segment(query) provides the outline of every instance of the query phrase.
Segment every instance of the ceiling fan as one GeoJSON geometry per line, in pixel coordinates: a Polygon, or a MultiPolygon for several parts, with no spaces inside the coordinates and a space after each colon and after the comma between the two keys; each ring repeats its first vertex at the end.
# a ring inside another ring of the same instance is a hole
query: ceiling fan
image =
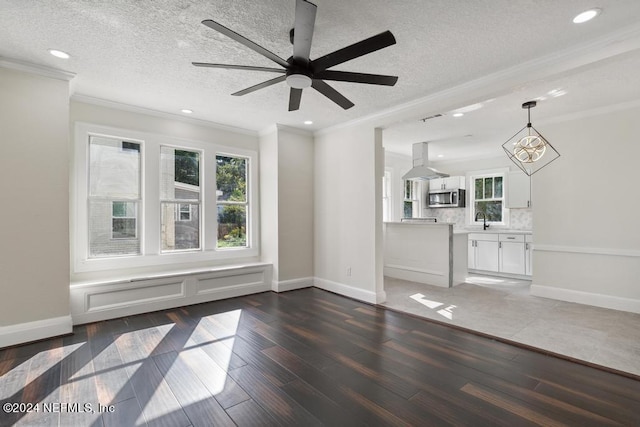
{"type": "Polygon", "coordinates": [[[310,59],[310,52],[315,23],[317,5],[305,0],[296,0],[294,28],[290,32],[290,39],[293,45],[293,55],[286,60],[250,40],[212,20],[201,21],[204,25],[225,35],[260,54],[281,66],[283,68],[193,62],[193,66],[231,69],[261,71],[280,73],[283,75],[233,93],[234,96],[241,96],[284,81],[290,86],[289,111],[294,111],[299,109],[303,88],[311,87],[345,109],[353,107],[353,103],[324,81],[327,80],[393,86],[399,77],[383,75],[331,70],[329,68],[348,61],[395,44],[396,40],[389,30],[313,60],[310,59]]]}

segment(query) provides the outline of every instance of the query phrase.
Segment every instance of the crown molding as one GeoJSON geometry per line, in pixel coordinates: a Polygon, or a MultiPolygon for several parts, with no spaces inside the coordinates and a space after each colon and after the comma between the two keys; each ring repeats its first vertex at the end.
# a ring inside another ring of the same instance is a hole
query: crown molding
{"type": "Polygon", "coordinates": [[[10,69],[21,71],[33,74],[65,81],[70,81],[77,75],[74,73],[45,66],[0,56],[0,67],[10,69]]]}
{"type": "Polygon", "coordinates": [[[258,137],[258,132],[252,130],[190,117],[186,117],[182,115],[169,113],[128,104],[121,103],[93,97],[76,93],[71,96],[72,101],[109,108],[117,110],[135,113],[156,117],[184,122],[200,126],[251,136],[258,137]]]}

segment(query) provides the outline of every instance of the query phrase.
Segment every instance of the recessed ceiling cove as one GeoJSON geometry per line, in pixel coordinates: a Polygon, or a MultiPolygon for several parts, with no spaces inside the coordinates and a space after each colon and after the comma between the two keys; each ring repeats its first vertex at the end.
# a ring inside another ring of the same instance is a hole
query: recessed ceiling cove
{"type": "Polygon", "coordinates": [[[396,43],[395,37],[389,30],[315,59],[311,61],[310,54],[316,18],[317,5],[305,0],[296,0],[294,28],[290,29],[290,40],[293,46],[293,55],[286,60],[254,42],[217,22],[209,19],[202,21],[204,25],[238,42],[279,65],[281,68],[246,65],[238,65],[200,62],[192,62],[193,66],[241,70],[248,70],[280,74],[281,75],[231,94],[235,96],[242,96],[278,83],[286,82],[289,87],[289,111],[299,110],[303,89],[311,87],[344,109],[348,109],[354,106],[352,102],[328,84],[324,80],[391,86],[396,84],[398,77],[385,75],[333,70],[328,69],[332,67],[390,46],[396,43]]]}

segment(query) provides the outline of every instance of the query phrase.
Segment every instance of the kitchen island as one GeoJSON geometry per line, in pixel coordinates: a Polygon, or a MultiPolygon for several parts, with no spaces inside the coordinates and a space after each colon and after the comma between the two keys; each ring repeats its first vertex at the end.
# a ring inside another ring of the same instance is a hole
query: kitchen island
{"type": "Polygon", "coordinates": [[[444,287],[451,287],[464,281],[467,275],[467,233],[454,233],[453,223],[435,222],[385,222],[384,227],[384,276],[444,287]]]}

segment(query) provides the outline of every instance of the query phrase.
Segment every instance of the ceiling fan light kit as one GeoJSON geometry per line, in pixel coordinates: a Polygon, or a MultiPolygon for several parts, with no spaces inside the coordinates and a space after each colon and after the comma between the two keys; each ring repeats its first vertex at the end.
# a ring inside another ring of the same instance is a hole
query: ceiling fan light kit
{"type": "Polygon", "coordinates": [[[324,80],[391,86],[395,86],[398,76],[392,76],[333,70],[329,68],[395,44],[396,40],[389,30],[315,59],[310,58],[311,44],[314,30],[317,6],[307,0],[296,0],[294,28],[290,32],[290,39],[293,45],[293,55],[286,60],[239,34],[212,20],[205,20],[201,23],[240,43],[276,63],[283,68],[260,67],[256,66],[193,62],[193,66],[202,67],[258,71],[285,74],[231,94],[235,96],[242,96],[258,90],[285,81],[290,88],[289,111],[294,111],[299,109],[303,89],[311,87],[344,109],[352,108],[354,104],[328,84],[324,80]]]}
{"type": "Polygon", "coordinates": [[[530,109],[537,105],[536,101],[529,101],[522,104],[522,108],[528,110],[528,121],[526,125],[510,138],[502,145],[503,149],[511,161],[528,176],[532,175],[555,160],[560,157],[559,152],[553,147],[549,141],[532,126],[530,116],[530,109]]]}

